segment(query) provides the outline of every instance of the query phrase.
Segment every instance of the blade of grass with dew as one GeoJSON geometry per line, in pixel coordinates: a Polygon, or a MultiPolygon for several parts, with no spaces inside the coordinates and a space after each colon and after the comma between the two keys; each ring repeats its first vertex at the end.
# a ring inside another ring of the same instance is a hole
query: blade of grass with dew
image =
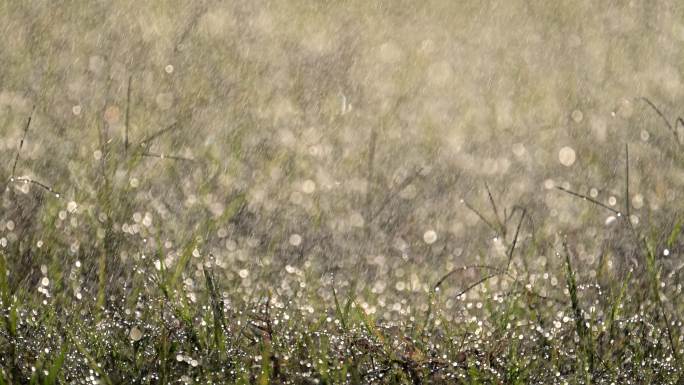
{"type": "Polygon", "coordinates": [[[579,303],[576,278],[570,259],[570,252],[565,242],[564,245],[566,278],[566,285],[571,302],[571,308],[575,322],[575,330],[580,340],[581,351],[585,354],[581,363],[582,365],[582,371],[585,375],[585,380],[590,384],[590,375],[594,369],[594,352],[590,345],[589,338],[590,338],[588,329],[584,321],[584,317],[579,303]]]}
{"type": "Polygon", "coordinates": [[[343,330],[347,331],[346,319],[340,305],[335,287],[333,285],[332,289],[335,308],[337,318],[339,319],[342,326],[343,330]]]}
{"type": "Polygon", "coordinates": [[[64,363],[66,355],[68,351],[68,346],[66,342],[64,342],[61,347],[60,352],[48,371],[47,377],[44,382],[44,385],[52,385],[56,384],[57,377],[64,363]]]}
{"type": "Polygon", "coordinates": [[[218,293],[212,270],[207,268],[205,264],[202,265],[205,278],[206,286],[210,296],[210,300],[212,309],[213,323],[214,348],[217,352],[219,359],[225,355],[226,351],[224,333],[224,318],[222,302],[218,293]]]}
{"type": "Polygon", "coordinates": [[[665,327],[671,352],[675,360],[679,361],[679,355],[674,334],[671,328],[670,322],[661,299],[660,284],[661,281],[660,276],[660,271],[657,265],[655,249],[651,242],[645,238],[644,239],[646,250],[647,263],[646,263],[648,274],[650,279],[653,298],[664,320],[665,327]]]}
{"type": "Polygon", "coordinates": [[[114,385],[112,381],[102,369],[100,365],[95,361],[89,353],[80,343],[77,338],[72,335],[71,332],[67,331],[67,335],[80,354],[84,356],[86,362],[90,368],[100,377],[100,381],[107,385],[114,385]]]}

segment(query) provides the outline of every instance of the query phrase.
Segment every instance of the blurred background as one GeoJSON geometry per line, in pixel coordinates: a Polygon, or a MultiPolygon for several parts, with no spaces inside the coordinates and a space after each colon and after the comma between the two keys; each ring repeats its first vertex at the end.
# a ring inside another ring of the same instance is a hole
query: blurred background
{"type": "MultiPolygon", "coordinates": [[[[666,218],[680,200],[684,175],[678,155],[682,127],[674,122],[681,112],[684,9],[678,2],[624,1],[326,1],[316,2],[284,1],[139,1],[0,2],[0,188],[4,189],[0,211],[0,234],[5,248],[14,248],[27,259],[14,261],[40,278],[39,265],[79,259],[94,277],[98,268],[95,255],[106,254],[112,279],[125,279],[128,261],[143,264],[145,253],[157,253],[170,268],[187,245],[222,268],[222,276],[242,288],[274,287],[285,296],[294,290],[283,276],[309,274],[336,278],[344,284],[360,272],[375,279],[361,284],[374,293],[423,291],[447,270],[466,262],[503,263],[521,214],[515,207],[524,207],[532,220],[522,221],[521,240],[530,240],[535,235],[552,244],[560,233],[581,241],[577,254],[591,266],[612,230],[614,213],[574,198],[553,187],[562,186],[621,210],[629,200],[635,226],[646,226],[656,218],[666,218]],[[625,196],[625,143],[630,153],[630,192],[625,196]],[[44,183],[54,191],[15,180],[21,177],[44,183]],[[47,244],[54,250],[40,255],[37,244],[47,244]]],[[[542,271],[553,259],[538,255],[515,264],[542,271]]]]}

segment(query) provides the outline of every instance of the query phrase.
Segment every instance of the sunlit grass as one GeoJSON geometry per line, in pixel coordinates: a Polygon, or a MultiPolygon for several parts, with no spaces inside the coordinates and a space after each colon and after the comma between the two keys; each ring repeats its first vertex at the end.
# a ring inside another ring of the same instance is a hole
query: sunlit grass
{"type": "MultiPolygon", "coordinates": [[[[682,366],[679,269],[666,268],[660,257],[676,258],[679,248],[680,220],[669,227],[638,230],[625,220],[617,221],[626,243],[632,243],[630,260],[616,261],[619,250],[604,250],[604,257],[587,267],[572,251],[579,248],[566,238],[540,239],[523,208],[502,211],[488,186],[484,186],[490,208],[486,213],[468,205],[503,242],[504,255],[485,257],[481,263],[439,272],[428,266],[404,261],[387,268],[386,256],[375,256],[350,271],[332,270],[314,260],[280,262],[267,254],[252,262],[234,254],[230,257],[214,254],[211,241],[231,249],[257,246],[248,236],[241,245],[215,237],[228,224],[238,225],[247,200],[242,194],[231,198],[220,217],[198,224],[196,232],[179,241],[163,241],[163,227],[143,237],[122,235],[121,228],[95,214],[95,241],[84,238],[76,251],[58,235],[72,227],[69,217],[88,223],[74,203],[54,198],[42,212],[45,227],[29,237],[8,241],[4,236],[0,254],[0,292],[3,326],[0,334],[2,383],[347,383],[638,383],[678,383],[682,366]],[[541,255],[545,260],[543,272],[529,269],[541,255]],[[65,214],[54,214],[63,205],[65,214]],[[382,272],[369,274],[376,267],[382,272]]],[[[628,218],[618,210],[564,188],[565,192],[580,198],[572,204],[590,204],[628,218]]],[[[97,194],[108,216],[116,219],[122,206],[97,194]]],[[[155,228],[137,211],[129,227],[155,228]]],[[[306,245],[275,236],[294,252],[306,245]]],[[[277,247],[271,244],[261,249],[274,254],[277,247]]],[[[104,186],[111,195],[116,186],[104,186]]],[[[436,242],[432,234],[426,244],[436,242]]]]}

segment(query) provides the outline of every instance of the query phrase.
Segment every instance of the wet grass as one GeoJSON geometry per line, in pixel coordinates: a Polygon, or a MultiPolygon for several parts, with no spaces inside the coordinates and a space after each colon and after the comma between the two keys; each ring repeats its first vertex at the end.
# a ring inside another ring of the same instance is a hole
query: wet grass
{"type": "MultiPolygon", "coordinates": [[[[483,281],[477,301],[464,294],[452,299],[442,295],[439,290],[423,293],[424,302],[430,302],[430,314],[413,308],[398,320],[384,321],[366,311],[353,284],[344,290],[306,280],[314,291],[330,290],[333,301],[308,297],[303,307],[301,294],[288,299],[263,291],[247,301],[231,294],[229,287],[240,284],[216,280],[211,259],[201,259],[197,287],[181,282],[177,271],[152,268],[154,256],[140,262],[120,295],[114,295],[101,306],[98,293],[84,292],[79,300],[68,288],[71,265],[49,270],[49,282],[38,282],[39,290],[25,283],[12,287],[8,279],[8,261],[17,257],[5,248],[0,253],[0,287],[2,302],[2,383],[108,383],[469,383],[678,383],[681,371],[680,284],[666,281],[655,254],[645,250],[646,269],[644,278],[632,270],[622,278],[595,285],[580,285],[574,270],[579,268],[567,247],[562,253],[565,282],[539,294],[550,281],[542,278],[535,283],[518,275],[508,291],[500,291],[483,281]]],[[[187,246],[192,255],[195,243],[187,246]]],[[[50,245],[42,245],[51,253],[50,245]]]]}
{"type": "Polygon", "coordinates": [[[118,383],[462,383],[466,384],[503,383],[678,383],[681,373],[681,286],[678,282],[679,270],[666,271],[660,259],[678,249],[680,224],[656,232],[664,237],[639,236],[634,258],[639,262],[624,269],[603,267],[596,279],[581,281],[583,267],[565,238],[553,243],[518,239],[524,212],[511,236],[503,267],[480,265],[452,269],[426,290],[424,286],[411,290],[410,299],[389,317],[375,315],[373,308],[392,307],[376,294],[359,289],[355,281],[322,277],[312,268],[287,266],[284,274],[270,274],[274,282],[263,282],[256,288],[245,287],[241,275],[226,278],[225,267],[203,251],[202,236],[194,236],[181,248],[175,264],[165,264],[162,242],[154,248],[141,243],[143,252],[125,263],[129,271],[124,275],[97,258],[93,264],[94,274],[83,270],[87,262],[72,257],[61,259],[65,252],[59,243],[14,242],[0,249],[0,297],[2,301],[1,363],[0,384],[118,383]],[[556,255],[545,273],[536,275],[520,269],[514,259],[532,259],[540,255],[556,255]],[[11,261],[26,261],[25,254],[50,265],[20,277],[21,268],[11,261]],[[288,295],[276,294],[283,280],[299,287],[288,295]],[[444,290],[457,285],[458,292],[444,290]]]}
{"type": "MultiPolygon", "coordinates": [[[[476,249],[477,263],[445,268],[431,265],[430,260],[389,262],[380,252],[361,258],[328,246],[325,258],[356,259],[346,270],[319,258],[304,258],[307,246],[291,236],[289,253],[299,253],[299,258],[277,259],[283,255],[278,245],[287,241],[283,228],[275,227],[256,241],[250,233],[232,236],[225,228],[237,229],[252,219],[245,193],[231,194],[220,215],[197,223],[172,241],[162,226],[153,222],[135,202],[129,178],[118,184],[117,174],[131,175],[150,154],[149,144],[175,128],[165,128],[135,144],[127,133],[123,152],[111,152],[105,132],[100,135],[98,164],[93,169],[93,176],[92,207],[82,209],[42,182],[14,176],[20,156],[15,157],[5,198],[10,208],[36,202],[29,215],[4,218],[0,248],[0,384],[49,384],[94,383],[113,384],[236,383],[248,384],[351,383],[569,384],[682,383],[682,365],[681,234],[682,221],[675,211],[666,218],[651,217],[649,225],[635,226],[629,201],[629,153],[626,147],[623,209],[561,186],[556,193],[568,196],[569,204],[586,205],[615,214],[614,222],[595,258],[588,258],[581,241],[563,233],[545,234],[525,207],[518,205],[504,209],[485,183],[485,211],[463,202],[484,224],[504,250],[498,255],[476,249]],[[25,198],[27,185],[35,186],[33,200],[25,198]],[[217,245],[231,253],[218,252],[217,245]]],[[[357,238],[370,245],[375,228],[370,225],[405,187],[419,177],[420,169],[382,198],[367,192],[361,202],[370,219],[357,238]]],[[[317,220],[305,236],[323,244],[326,239],[317,220]]],[[[375,141],[371,139],[366,174],[373,180],[375,141]]],[[[195,160],[166,157],[168,161],[182,162],[195,160]]],[[[22,137],[22,146],[30,126],[29,118],[22,137]]]]}

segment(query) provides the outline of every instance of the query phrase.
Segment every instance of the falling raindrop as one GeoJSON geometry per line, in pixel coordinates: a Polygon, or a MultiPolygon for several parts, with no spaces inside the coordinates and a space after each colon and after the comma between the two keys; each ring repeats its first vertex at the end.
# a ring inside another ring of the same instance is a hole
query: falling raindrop
{"type": "Polygon", "coordinates": [[[583,119],[584,115],[581,110],[576,109],[571,113],[571,117],[574,122],[577,123],[581,122],[583,119]]]}
{"type": "Polygon", "coordinates": [[[302,240],[302,239],[301,235],[297,234],[293,234],[289,237],[289,241],[290,245],[294,246],[298,246],[301,244],[302,240]]]}
{"type": "Polygon", "coordinates": [[[561,148],[558,154],[558,157],[561,164],[567,167],[571,166],[575,163],[576,159],[576,155],[574,149],[570,148],[572,147],[564,146],[566,147],[561,148]]]}
{"type": "Polygon", "coordinates": [[[433,230],[429,230],[424,233],[423,238],[424,242],[428,244],[433,244],[437,239],[437,233],[433,230]]]}
{"type": "Polygon", "coordinates": [[[306,193],[307,194],[312,194],[316,189],[316,185],[314,181],[309,179],[305,181],[304,181],[302,185],[302,192],[306,193]]]}

